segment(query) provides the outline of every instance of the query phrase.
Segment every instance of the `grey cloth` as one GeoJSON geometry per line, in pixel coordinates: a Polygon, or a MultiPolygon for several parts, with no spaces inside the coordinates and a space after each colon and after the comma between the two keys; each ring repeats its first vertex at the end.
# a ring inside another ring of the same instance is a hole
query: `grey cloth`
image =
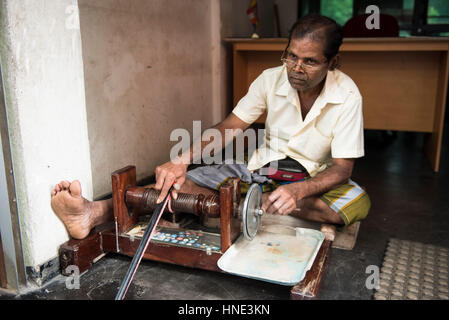
{"type": "Polygon", "coordinates": [[[256,183],[261,184],[266,183],[272,180],[257,173],[251,173],[244,164],[239,164],[233,163],[231,164],[225,164],[202,166],[191,170],[187,172],[186,176],[198,185],[216,190],[225,180],[231,177],[237,177],[241,180],[249,184],[256,183]]]}

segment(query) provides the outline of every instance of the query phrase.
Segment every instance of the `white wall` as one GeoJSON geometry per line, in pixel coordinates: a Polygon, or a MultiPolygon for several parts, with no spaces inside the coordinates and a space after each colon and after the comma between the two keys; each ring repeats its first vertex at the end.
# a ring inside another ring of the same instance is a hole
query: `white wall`
{"type": "Polygon", "coordinates": [[[2,2],[1,40],[0,47],[1,61],[5,79],[5,92],[14,174],[21,227],[25,264],[29,266],[35,266],[57,256],[57,247],[68,239],[65,229],[50,207],[50,192],[55,183],[63,179],[78,179],[82,182],[86,198],[92,198],[92,182],[85,105],[83,65],[79,24],[76,13],[77,4],[76,0],[11,0],[2,2]]]}

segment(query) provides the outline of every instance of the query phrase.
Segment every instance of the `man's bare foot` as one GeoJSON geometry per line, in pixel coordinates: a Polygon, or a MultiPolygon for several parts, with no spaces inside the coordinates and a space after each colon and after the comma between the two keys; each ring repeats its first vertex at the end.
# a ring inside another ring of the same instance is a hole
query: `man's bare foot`
{"type": "Polygon", "coordinates": [[[94,203],[82,197],[82,192],[80,183],[78,180],[74,180],[71,184],[69,181],[62,181],[54,187],[54,189],[51,194],[51,206],[53,210],[63,223],[72,237],[78,239],[83,239],[88,235],[92,227],[94,206],[94,203]]]}

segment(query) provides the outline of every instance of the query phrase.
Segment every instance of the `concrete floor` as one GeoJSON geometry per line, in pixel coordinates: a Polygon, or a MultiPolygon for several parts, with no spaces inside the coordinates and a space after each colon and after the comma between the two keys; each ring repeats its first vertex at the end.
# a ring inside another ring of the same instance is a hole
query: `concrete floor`
{"type": "MultiPolygon", "coordinates": [[[[444,137],[439,174],[433,172],[423,152],[424,134],[416,133],[397,133],[397,137],[389,137],[384,133],[377,131],[367,131],[365,136],[366,156],[356,162],[353,179],[367,189],[372,201],[372,208],[366,220],[362,222],[356,246],[351,252],[332,248],[328,262],[327,271],[320,290],[320,299],[328,300],[341,299],[372,299],[373,291],[366,288],[365,283],[368,276],[365,269],[370,265],[381,266],[388,239],[392,237],[449,247],[449,204],[447,197],[449,157],[447,148],[448,136],[446,131],[444,137]]],[[[223,274],[148,261],[144,261],[139,268],[132,285],[127,295],[127,299],[192,299],[281,300],[289,298],[289,288],[259,281],[223,274]]],[[[97,263],[81,277],[79,290],[67,290],[65,283],[66,278],[59,276],[44,288],[17,297],[0,295],[0,299],[113,299],[130,263],[130,258],[113,254],[109,254],[97,263]]]]}

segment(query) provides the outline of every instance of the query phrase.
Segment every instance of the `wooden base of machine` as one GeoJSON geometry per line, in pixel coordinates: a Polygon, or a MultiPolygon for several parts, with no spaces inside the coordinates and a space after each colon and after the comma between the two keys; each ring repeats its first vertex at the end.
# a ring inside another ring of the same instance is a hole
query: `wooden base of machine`
{"type": "MultiPolygon", "coordinates": [[[[67,266],[75,266],[79,268],[80,275],[86,271],[100,258],[109,252],[121,254],[132,257],[140,244],[140,239],[130,237],[126,235],[120,235],[116,237],[114,229],[109,223],[109,228],[104,228],[96,233],[92,233],[86,238],[82,240],[71,239],[60,247],[59,256],[61,270],[64,275],[70,275],[70,272],[66,272],[67,266]]],[[[216,265],[223,253],[213,252],[209,254],[205,251],[180,247],[151,242],[150,243],[143,257],[149,260],[206,270],[220,272],[224,272],[216,265]]],[[[325,239],[317,255],[312,267],[306,274],[305,279],[290,289],[290,299],[296,300],[313,299],[317,299],[320,284],[324,274],[324,271],[332,242],[325,239]]]]}
{"type": "Polygon", "coordinates": [[[102,244],[103,240],[102,238],[103,232],[113,229],[113,223],[106,223],[93,229],[89,235],[85,239],[79,240],[73,238],[63,244],[59,248],[59,260],[61,272],[64,275],[70,275],[73,271],[70,269],[66,269],[70,266],[77,266],[80,274],[88,270],[92,265],[95,262],[106,254],[102,244]]]}
{"type": "Polygon", "coordinates": [[[81,274],[86,271],[92,266],[93,262],[97,257],[101,256],[104,252],[101,245],[101,234],[97,233],[88,236],[87,238],[80,240],[72,239],[61,245],[59,249],[59,261],[62,274],[68,276],[74,271],[68,267],[74,266],[78,267],[79,273],[81,274]]]}
{"type": "MultiPolygon", "coordinates": [[[[152,205],[149,192],[153,192],[152,190],[136,187],[136,166],[128,166],[112,173],[112,181],[114,212],[114,222],[102,225],[92,230],[88,237],[82,240],[71,239],[60,247],[59,254],[60,264],[63,274],[68,275],[74,270],[68,266],[77,266],[81,274],[89,269],[92,264],[109,252],[123,254],[133,258],[142,239],[128,234],[137,225],[140,215],[152,205]]],[[[204,214],[213,213],[212,217],[219,222],[219,233],[213,235],[219,243],[214,250],[206,250],[154,241],[150,243],[144,254],[145,259],[212,271],[222,272],[217,263],[220,258],[241,234],[241,230],[238,210],[240,203],[240,180],[236,178],[231,178],[220,187],[218,200],[210,201],[208,206],[204,206],[205,200],[203,195],[196,195],[194,201],[188,202],[189,206],[184,207],[190,209],[186,213],[197,213],[200,222],[206,222],[204,214]]],[[[308,271],[303,281],[294,287],[291,292],[291,299],[313,298],[316,296],[323,272],[331,241],[325,240],[315,260],[312,269],[308,271]]],[[[181,198],[181,194],[179,194],[177,201],[181,198]]]]}
{"type": "Polygon", "coordinates": [[[326,264],[329,254],[329,250],[333,242],[329,240],[324,240],[312,266],[312,267],[306,274],[305,278],[299,283],[292,288],[290,294],[290,299],[295,300],[309,300],[318,298],[318,293],[320,284],[323,277],[326,264]]]}
{"type": "MultiPolygon", "coordinates": [[[[207,251],[179,247],[160,243],[150,242],[150,243],[143,257],[150,260],[178,265],[195,268],[203,269],[213,271],[219,271],[217,264],[218,259],[221,257],[221,253],[213,252],[208,256],[207,251]]],[[[108,232],[103,235],[103,247],[106,252],[114,252],[133,257],[140,243],[140,239],[136,239],[126,236],[118,236],[119,252],[116,251],[116,238],[114,232],[108,232]]]]}

